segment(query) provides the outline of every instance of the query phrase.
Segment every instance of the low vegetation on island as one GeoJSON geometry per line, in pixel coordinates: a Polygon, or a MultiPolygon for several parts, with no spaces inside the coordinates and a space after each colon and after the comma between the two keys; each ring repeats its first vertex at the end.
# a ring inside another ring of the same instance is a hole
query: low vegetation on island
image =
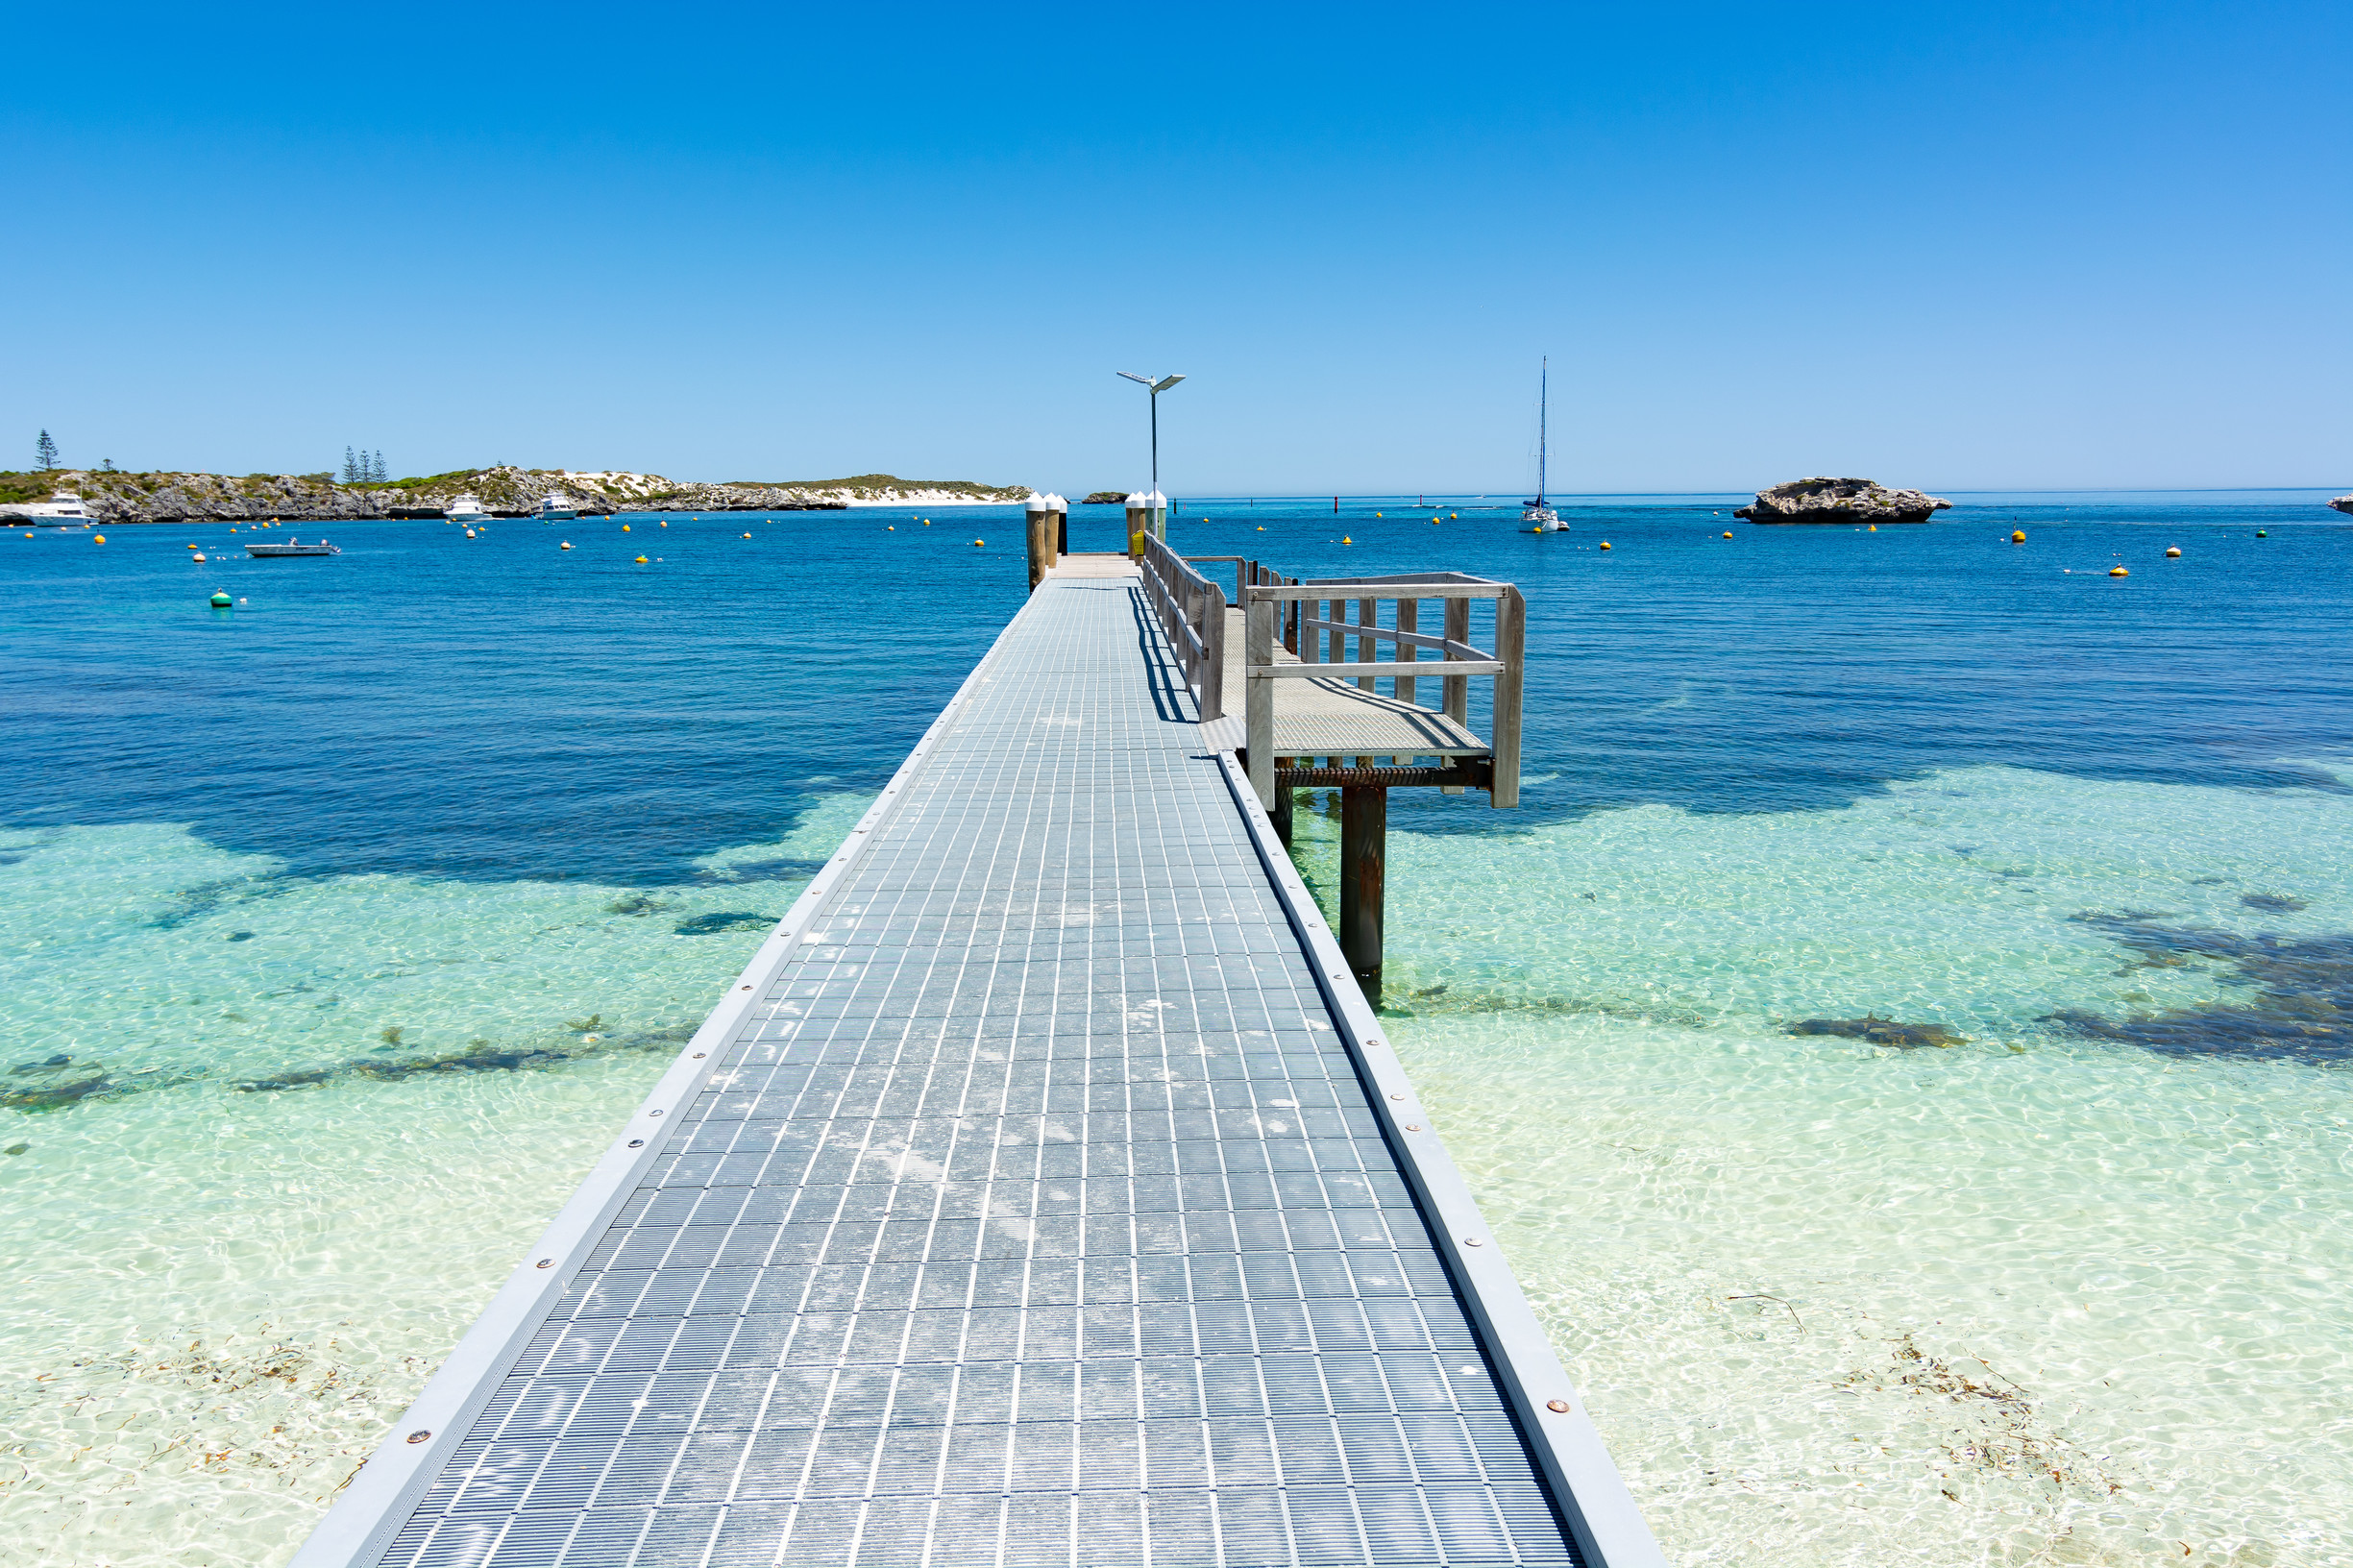
{"type": "Polygon", "coordinates": [[[826,480],[697,482],[634,472],[527,469],[505,464],[397,478],[381,478],[380,459],[347,456],[344,473],[219,475],[200,472],[126,472],[107,464],[95,469],[40,468],[23,472],[0,472],[0,514],[11,506],[46,502],[59,489],[80,494],[94,521],[110,525],[169,521],[331,520],[439,516],[462,495],[473,495],[490,514],[520,515],[536,512],[551,495],[581,513],[600,515],[625,511],[764,511],[833,509],[861,505],[1019,504],[1034,493],[1025,485],[987,485],[970,480],[907,480],[882,473],[826,480]]]}

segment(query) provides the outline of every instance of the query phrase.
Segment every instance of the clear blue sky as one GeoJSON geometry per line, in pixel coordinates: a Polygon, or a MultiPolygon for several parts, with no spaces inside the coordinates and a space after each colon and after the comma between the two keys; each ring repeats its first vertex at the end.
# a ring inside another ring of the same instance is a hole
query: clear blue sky
{"type": "Polygon", "coordinates": [[[2353,484],[2353,7],[2291,5],[1272,7],[116,7],[20,14],[0,132],[12,179],[0,466],[25,468],[43,426],[72,464],[304,471],[333,467],[347,443],[382,448],[396,475],[502,461],[725,479],[889,471],[1072,488],[1140,481],[1143,396],[1114,370],[1189,374],[1164,400],[1164,480],[1171,491],[1514,490],[1531,478],[1536,359],[1553,356],[1555,490],[1745,489],[1807,473],[1852,473],[1929,487],[2353,484]]]}

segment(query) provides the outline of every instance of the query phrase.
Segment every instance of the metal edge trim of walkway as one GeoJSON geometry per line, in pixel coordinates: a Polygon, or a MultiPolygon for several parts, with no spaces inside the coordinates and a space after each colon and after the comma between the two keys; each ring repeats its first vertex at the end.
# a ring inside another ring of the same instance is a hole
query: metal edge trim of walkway
{"type": "Polygon", "coordinates": [[[1451,1160],[1321,913],[1231,750],[1213,752],[1267,873],[1302,943],[1388,1142],[1490,1359],[1527,1443],[1581,1553],[1595,1568],[1667,1568],[1668,1559],[1648,1527],[1459,1172],[1451,1160]]]}
{"type": "Polygon", "coordinates": [[[748,1012],[773,984],[791,952],[863,851],[871,830],[897,802],[911,777],[984,679],[1020,615],[1014,614],[857,823],[762,944],[553,1220],[392,1429],[353,1477],[290,1562],[289,1568],[355,1568],[377,1562],[498,1387],[500,1376],[558,1301],[609,1221],[662,1154],[664,1140],[647,1132],[698,1095],[748,1012]]]}

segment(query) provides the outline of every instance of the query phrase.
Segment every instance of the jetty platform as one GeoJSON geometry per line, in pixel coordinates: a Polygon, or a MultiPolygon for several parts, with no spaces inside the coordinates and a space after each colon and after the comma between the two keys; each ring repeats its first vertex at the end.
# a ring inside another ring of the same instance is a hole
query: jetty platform
{"type": "Polygon", "coordinates": [[[1120,558],[1060,559],[466,1336],[298,1554],[300,1568],[692,1565],[1122,1565],[1550,1564],[1654,1568],[1662,1558],[1236,754],[1204,733],[1200,698],[1133,567],[1120,558]]]}

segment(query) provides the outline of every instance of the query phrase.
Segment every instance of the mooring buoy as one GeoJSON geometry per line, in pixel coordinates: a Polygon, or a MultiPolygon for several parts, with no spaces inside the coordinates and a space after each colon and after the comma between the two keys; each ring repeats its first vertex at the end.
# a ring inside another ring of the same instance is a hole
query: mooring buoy
{"type": "Polygon", "coordinates": [[[232,597],[225,592],[216,592],[210,596],[209,603],[215,607],[230,607],[233,603],[232,597]]]}

